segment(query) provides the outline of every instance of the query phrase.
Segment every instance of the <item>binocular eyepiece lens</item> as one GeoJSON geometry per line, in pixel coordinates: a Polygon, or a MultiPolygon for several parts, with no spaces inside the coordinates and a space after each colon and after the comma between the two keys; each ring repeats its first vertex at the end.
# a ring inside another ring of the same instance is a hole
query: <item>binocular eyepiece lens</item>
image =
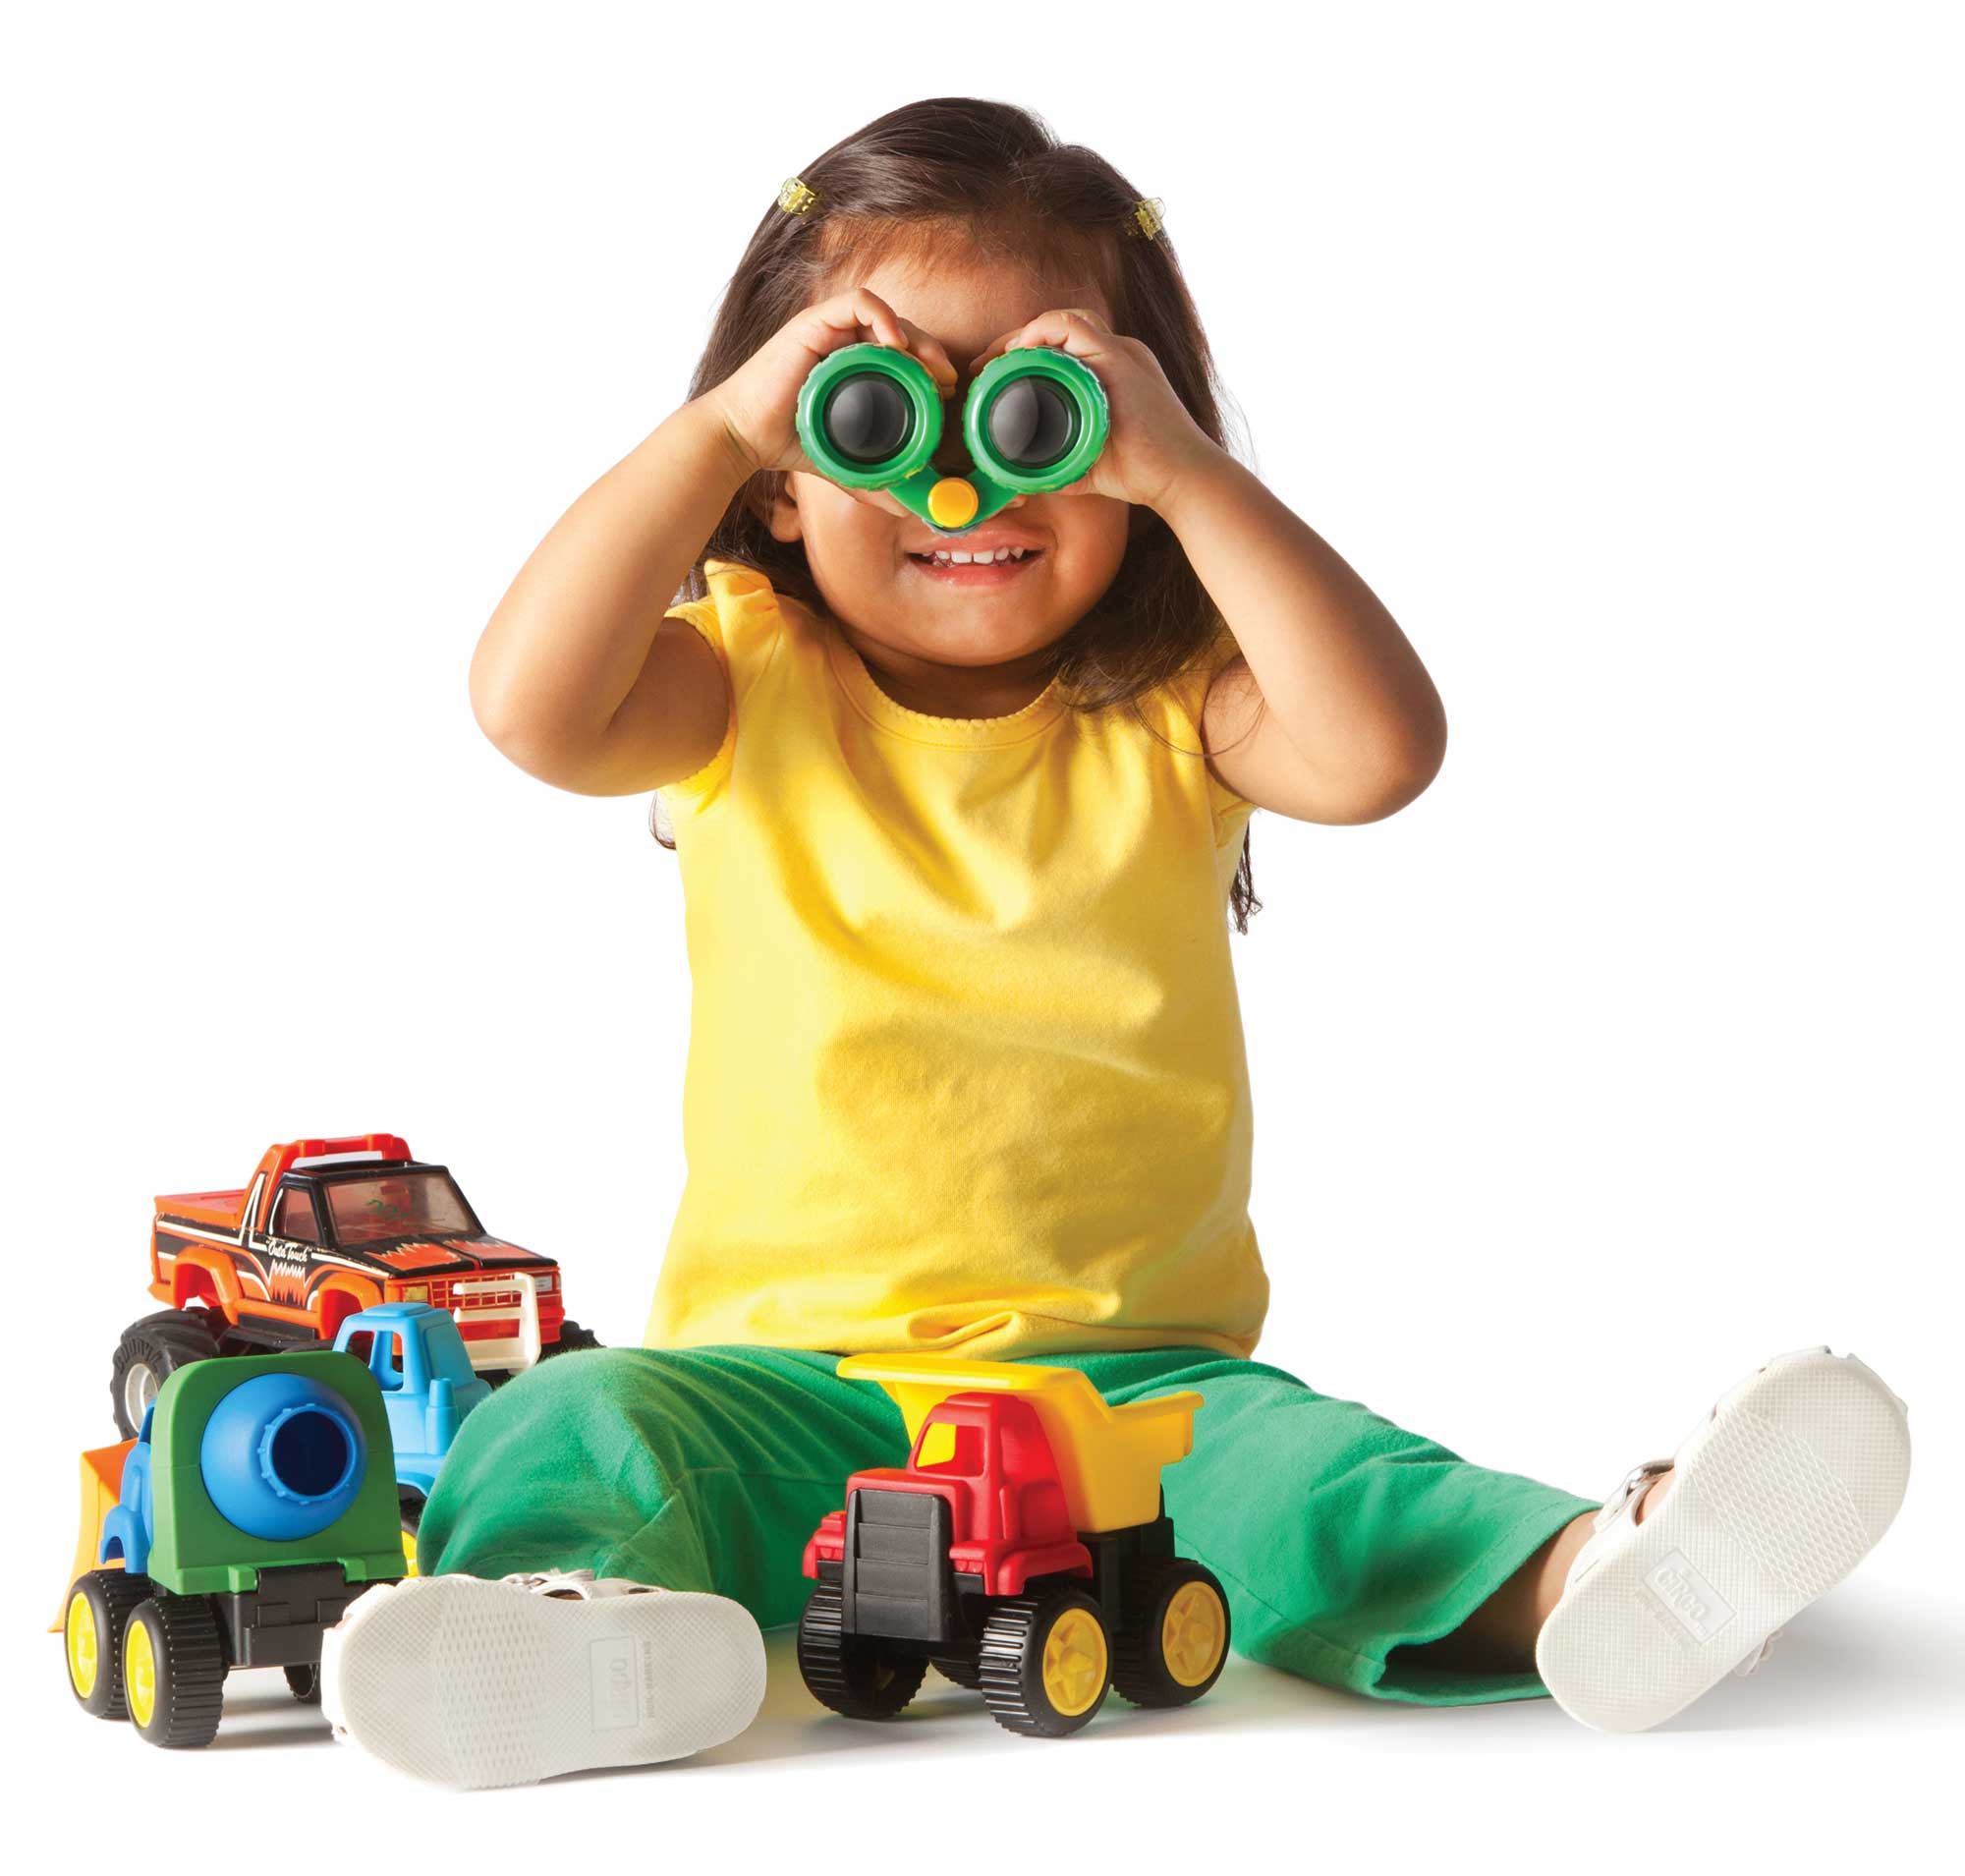
{"type": "Polygon", "coordinates": [[[825,403],[822,422],[831,446],[841,455],[856,463],[872,464],[884,462],[896,455],[908,439],[912,422],[912,407],[896,380],[885,373],[864,372],[843,378],[825,403]]]}
{"type": "Polygon", "coordinates": [[[1024,472],[1039,472],[1064,456],[1075,443],[1079,426],[1076,404],[1050,379],[1034,375],[1013,379],[990,403],[984,425],[989,441],[1004,463],[1024,472]]]}

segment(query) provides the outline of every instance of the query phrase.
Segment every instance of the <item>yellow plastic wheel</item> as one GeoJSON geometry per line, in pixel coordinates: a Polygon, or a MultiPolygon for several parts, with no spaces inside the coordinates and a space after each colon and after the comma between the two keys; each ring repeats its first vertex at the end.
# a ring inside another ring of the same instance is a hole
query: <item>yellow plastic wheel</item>
{"type": "Polygon", "coordinates": [[[170,1748],[205,1746],[219,1730],[227,1666],[217,1615],[204,1599],[159,1592],[144,1601],[131,1614],[124,1631],[121,1662],[128,1716],[141,1738],[152,1745],[170,1748]]]}
{"type": "Polygon", "coordinates": [[[1072,1718],[1089,1711],[1102,1696],[1109,1677],[1109,1651],[1104,1628],[1092,1610],[1074,1606],[1066,1609],[1051,1626],[1043,1641],[1041,1683],[1045,1697],[1060,1717],[1072,1718]]]}
{"type": "Polygon", "coordinates": [[[75,1580],[63,1612],[64,1657],[72,1690],[81,1707],[93,1717],[115,1721],[127,1719],[120,1661],[127,1624],[133,1610],[144,1601],[151,1590],[147,1577],[116,1567],[89,1571],[75,1580]]]}
{"type": "Polygon", "coordinates": [[[65,1645],[72,1687],[79,1698],[86,1702],[94,1695],[101,1667],[102,1644],[94,1610],[87,1596],[79,1589],[71,1595],[65,1621],[65,1645]]]}
{"type": "Polygon", "coordinates": [[[1210,1680],[1219,1667],[1227,1644],[1228,1623],[1225,1604],[1211,1583],[1194,1579],[1183,1584],[1169,1601],[1162,1620],[1160,1646],[1168,1674],[1183,1686],[1195,1688],[1210,1680]]]}
{"type": "Polygon", "coordinates": [[[123,1666],[125,1692],[130,1718],[140,1729],[148,1729],[154,1720],[156,1701],[156,1664],[149,1623],[136,1619],[126,1630],[123,1666]]]}
{"type": "Polygon", "coordinates": [[[1193,1560],[1172,1557],[1144,1564],[1125,1587],[1125,1617],[1114,1637],[1113,1685],[1122,1697],[1140,1707],[1162,1708],[1184,1706],[1204,1696],[1222,1673],[1232,1641],[1231,1616],[1225,1592],[1211,1572],[1193,1560]]]}
{"type": "Polygon", "coordinates": [[[1101,1608],[1085,1589],[1056,1587],[1033,1596],[1000,1599],[990,1604],[979,1642],[976,1681],[995,1721],[1009,1731],[1030,1736],[1059,1738],[1085,1728],[1101,1708],[1111,1684],[1112,1645],[1101,1608]]]}

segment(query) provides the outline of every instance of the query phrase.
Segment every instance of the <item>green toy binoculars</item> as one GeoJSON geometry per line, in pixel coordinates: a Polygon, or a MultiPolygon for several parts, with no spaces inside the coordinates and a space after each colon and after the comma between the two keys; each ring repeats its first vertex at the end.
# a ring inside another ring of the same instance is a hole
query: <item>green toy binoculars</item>
{"type": "Polygon", "coordinates": [[[885,489],[941,534],[958,535],[987,519],[1020,494],[1052,491],[1082,477],[1102,452],[1109,426],[1107,400],[1097,376],[1081,361],[1053,348],[1011,349],[991,361],[974,379],[962,408],[963,437],[975,470],[967,477],[938,475],[930,461],[943,433],[942,395],[927,369],[914,355],[874,343],[858,343],[827,356],[808,374],[797,403],[796,426],[802,448],[821,475],[845,487],[885,489]]]}

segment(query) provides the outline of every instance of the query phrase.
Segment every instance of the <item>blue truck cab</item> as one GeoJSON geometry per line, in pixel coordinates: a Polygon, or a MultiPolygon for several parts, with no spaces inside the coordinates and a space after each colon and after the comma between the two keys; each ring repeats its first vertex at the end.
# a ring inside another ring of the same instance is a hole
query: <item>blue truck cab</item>
{"type": "Polygon", "coordinates": [[[395,1470],[399,1486],[426,1498],[463,1418],[490,1394],[490,1384],[477,1376],[457,1326],[446,1312],[424,1303],[386,1302],[347,1316],[336,1333],[333,1347],[364,1362],[380,1387],[394,1447],[395,1470]]]}

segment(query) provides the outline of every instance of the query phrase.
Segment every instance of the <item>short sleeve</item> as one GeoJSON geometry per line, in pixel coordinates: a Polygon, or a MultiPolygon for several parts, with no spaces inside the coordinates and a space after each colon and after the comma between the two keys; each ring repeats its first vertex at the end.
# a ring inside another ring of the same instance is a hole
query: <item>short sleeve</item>
{"type": "Polygon", "coordinates": [[[738,715],[731,662],[714,597],[682,602],[669,608],[664,617],[684,620],[700,633],[716,654],[730,700],[724,734],[718,747],[707,762],[690,775],[664,785],[655,792],[698,809],[708,802],[726,778],[734,759],[738,715]]]}
{"type": "Polygon", "coordinates": [[[1236,836],[1256,805],[1220,779],[1207,761],[1204,722],[1206,701],[1211,685],[1222,670],[1240,655],[1239,646],[1224,626],[1189,665],[1159,687],[1166,697],[1167,728],[1181,750],[1193,753],[1182,759],[1203,763],[1208,796],[1214,815],[1217,840],[1236,836]]]}
{"type": "Polygon", "coordinates": [[[658,805],[685,808],[692,817],[701,814],[731,785],[748,700],[784,639],[785,615],[769,579],[760,571],[739,563],[710,558],[702,563],[707,597],[683,601],[669,608],[665,616],[683,619],[704,638],[716,653],[728,685],[729,714],[722,742],[709,760],[695,773],[657,789],[658,805]]]}

